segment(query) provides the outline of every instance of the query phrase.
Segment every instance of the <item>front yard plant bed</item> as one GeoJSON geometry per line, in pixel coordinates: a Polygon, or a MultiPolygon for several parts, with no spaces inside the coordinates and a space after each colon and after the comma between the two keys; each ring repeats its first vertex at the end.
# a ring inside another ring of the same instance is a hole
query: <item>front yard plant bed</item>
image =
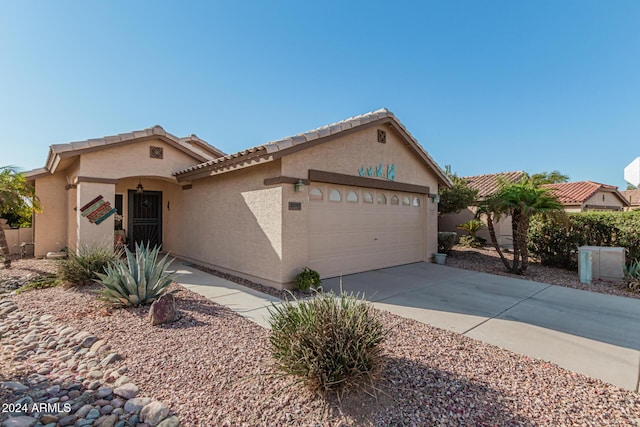
{"type": "MultiPolygon", "coordinates": [[[[90,289],[75,290],[58,287],[25,292],[18,295],[6,294],[1,298],[13,300],[20,311],[37,316],[50,315],[52,321],[98,336],[110,344],[111,351],[119,354],[128,368],[126,374],[139,388],[139,395],[150,396],[167,405],[184,426],[290,425],[347,426],[431,425],[478,426],[640,425],[640,395],[563,369],[540,360],[535,360],[456,334],[380,311],[374,311],[383,325],[396,326],[383,343],[385,358],[376,394],[345,394],[340,401],[333,397],[314,394],[284,378],[270,376],[272,361],[269,351],[270,332],[201,296],[176,285],[172,285],[182,318],[173,324],[157,327],[150,326],[146,317],[148,307],[108,310],[90,289]]],[[[0,360],[0,381],[9,381],[15,376],[13,359],[5,357],[0,360]]]]}

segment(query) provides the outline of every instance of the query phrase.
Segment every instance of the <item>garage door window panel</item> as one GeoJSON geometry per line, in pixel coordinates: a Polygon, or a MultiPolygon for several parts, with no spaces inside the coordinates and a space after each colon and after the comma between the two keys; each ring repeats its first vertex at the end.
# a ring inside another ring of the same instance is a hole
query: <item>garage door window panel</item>
{"type": "Polygon", "coordinates": [[[315,201],[319,201],[323,200],[323,193],[321,189],[317,187],[312,187],[309,192],[309,196],[310,200],[315,201]]]}
{"type": "Polygon", "coordinates": [[[373,196],[370,192],[366,192],[366,190],[363,194],[363,202],[368,204],[372,204],[373,202],[373,196]]]}
{"type": "Polygon", "coordinates": [[[405,206],[410,206],[410,200],[409,196],[403,196],[402,201],[402,205],[405,206]]]}
{"type": "Polygon", "coordinates": [[[420,201],[419,196],[418,198],[417,196],[413,198],[413,201],[412,206],[416,207],[420,207],[420,201]]]}
{"type": "Polygon", "coordinates": [[[399,205],[399,199],[397,195],[392,195],[390,202],[391,205],[399,205]]]}
{"type": "Polygon", "coordinates": [[[358,201],[358,193],[354,191],[349,191],[347,194],[347,202],[353,203],[357,203],[358,201]]]}
{"type": "Polygon", "coordinates": [[[342,200],[342,195],[340,191],[336,189],[331,189],[329,192],[329,201],[332,202],[341,202],[342,200]]]}
{"type": "Polygon", "coordinates": [[[378,193],[377,196],[377,204],[387,204],[387,199],[384,193],[378,193]]]}

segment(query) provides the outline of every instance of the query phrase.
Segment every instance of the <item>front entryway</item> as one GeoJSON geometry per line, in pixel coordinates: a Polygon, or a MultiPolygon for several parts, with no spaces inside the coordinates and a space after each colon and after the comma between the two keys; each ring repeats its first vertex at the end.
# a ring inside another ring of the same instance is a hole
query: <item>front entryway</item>
{"type": "Polygon", "coordinates": [[[128,204],[129,230],[129,245],[133,248],[136,243],[141,243],[148,244],[152,247],[162,245],[162,192],[154,191],[146,191],[139,193],[134,190],[129,190],[128,204]]]}

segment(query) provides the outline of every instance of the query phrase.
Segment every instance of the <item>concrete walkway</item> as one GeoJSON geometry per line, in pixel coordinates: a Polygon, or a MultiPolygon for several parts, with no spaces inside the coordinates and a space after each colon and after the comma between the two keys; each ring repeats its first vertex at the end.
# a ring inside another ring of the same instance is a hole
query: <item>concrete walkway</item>
{"type": "Polygon", "coordinates": [[[237,284],[222,278],[206,273],[191,266],[191,264],[177,259],[172,265],[174,271],[178,273],[177,282],[186,288],[206,297],[218,304],[223,305],[266,328],[270,327],[268,321],[269,316],[268,309],[272,304],[282,301],[278,298],[237,284]]]}
{"type": "MultiPolygon", "coordinates": [[[[552,362],[569,370],[597,378],[630,390],[639,391],[640,357],[640,300],[588,292],[502,276],[492,275],[425,263],[418,263],[346,276],[342,278],[342,287],[345,291],[363,294],[378,308],[431,325],[456,332],[518,353],[552,362]]],[[[175,265],[179,274],[177,281],[184,286],[210,299],[263,326],[268,328],[268,308],[279,299],[203,272],[177,260],[175,265]]],[[[340,278],[324,279],[324,288],[340,292],[340,278]]]]}

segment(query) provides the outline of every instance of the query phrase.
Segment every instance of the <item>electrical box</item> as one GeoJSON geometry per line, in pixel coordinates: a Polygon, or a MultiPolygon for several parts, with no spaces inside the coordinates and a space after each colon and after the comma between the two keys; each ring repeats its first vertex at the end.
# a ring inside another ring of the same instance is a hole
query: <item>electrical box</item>
{"type": "Polygon", "coordinates": [[[581,281],[588,279],[589,274],[588,270],[591,269],[591,276],[593,280],[604,280],[617,281],[624,278],[625,254],[625,248],[616,247],[583,246],[579,248],[579,273],[581,281]],[[590,256],[582,255],[589,252],[590,256]]]}

